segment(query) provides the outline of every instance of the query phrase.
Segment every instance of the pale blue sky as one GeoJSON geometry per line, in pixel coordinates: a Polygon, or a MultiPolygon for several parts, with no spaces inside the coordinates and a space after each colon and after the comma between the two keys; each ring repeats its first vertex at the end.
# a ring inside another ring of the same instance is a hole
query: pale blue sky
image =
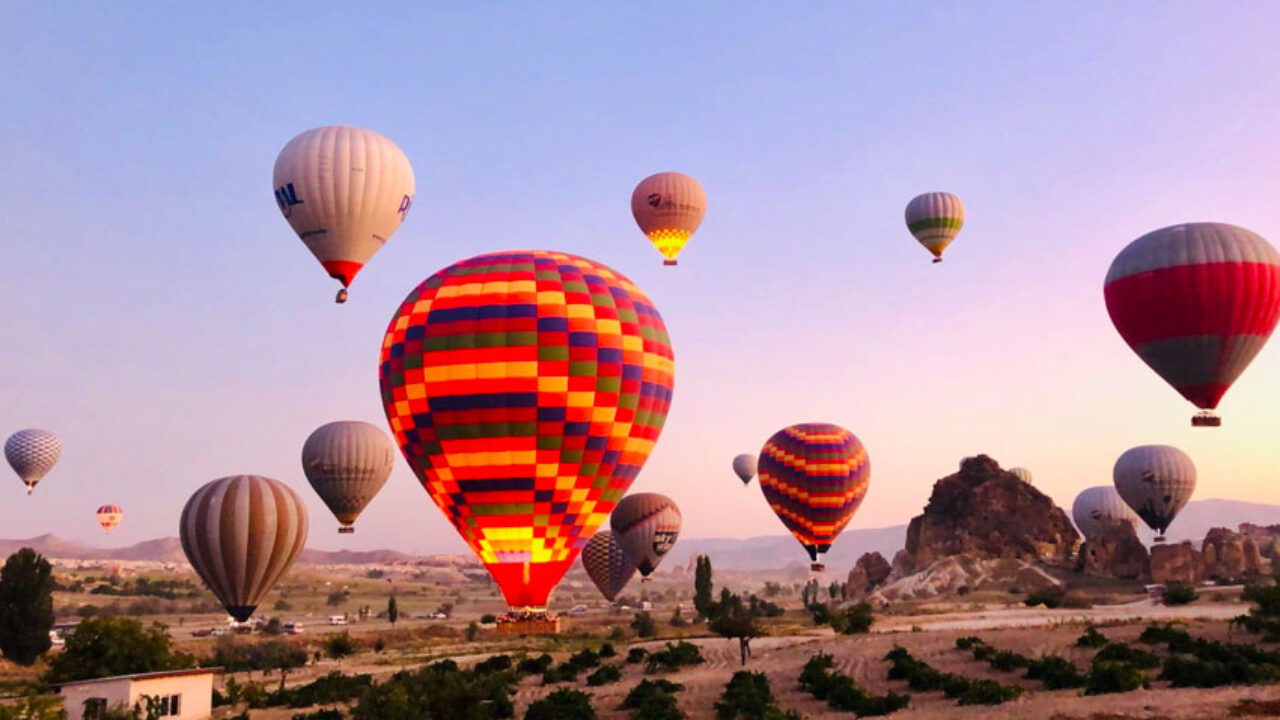
{"type": "Polygon", "coordinates": [[[381,334],[400,299],[431,271],[475,252],[540,246],[584,254],[628,274],[653,297],[672,331],[678,384],[667,429],[635,488],[670,493],[683,507],[689,536],[782,533],[756,489],[737,486],[727,462],[793,421],[840,422],[864,439],[872,460],[872,487],[854,527],[903,523],[924,504],[931,481],[953,470],[958,457],[986,450],[1007,465],[1027,465],[1064,508],[1081,488],[1108,481],[1115,456],[1134,443],[1178,443],[1201,467],[1201,496],[1278,502],[1280,365],[1269,347],[1223,402],[1224,428],[1192,433],[1189,406],[1137,361],[1109,325],[1100,290],[1110,257],[1138,234],[1179,221],[1223,219],[1279,240],[1280,5],[1264,2],[883,3],[647,3],[623,10],[608,3],[404,4],[355,11],[345,3],[0,3],[0,216],[6,349],[0,361],[0,432],[41,425],[64,437],[64,461],[29,500],[11,478],[2,534],[97,538],[92,509],[116,501],[128,513],[113,543],[174,534],[181,503],[205,480],[250,471],[289,481],[310,500],[313,546],[455,551],[463,547],[402,462],[353,535],[342,538],[299,472],[298,448],[314,426],[341,418],[384,424],[375,377],[381,334]],[[418,194],[406,223],[355,282],[350,303],[333,306],[333,285],[279,216],[269,186],[275,154],[294,133],[333,122],[368,126],[396,140],[415,166],[418,194]],[[667,168],[695,174],[709,192],[707,220],[674,269],[666,269],[635,228],[627,206],[634,182],[667,168]],[[968,224],[940,267],[905,234],[901,209],[916,192],[956,191],[968,206],[968,224]]]}

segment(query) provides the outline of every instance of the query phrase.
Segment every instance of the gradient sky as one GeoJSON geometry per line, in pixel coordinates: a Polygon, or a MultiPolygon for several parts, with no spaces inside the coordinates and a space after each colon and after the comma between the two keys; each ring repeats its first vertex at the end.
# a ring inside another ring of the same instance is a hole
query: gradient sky
{"type": "Polygon", "coordinates": [[[683,507],[686,536],[746,536],[784,532],[755,487],[743,488],[727,467],[733,454],[756,451],[772,432],[795,421],[832,421],[852,429],[870,449],[873,482],[853,528],[900,524],[921,510],[933,481],[979,451],[1034,471],[1037,485],[1067,508],[1080,488],[1109,482],[1113,460],[1132,444],[1172,443],[1189,451],[1201,472],[1197,495],[1278,503],[1280,351],[1267,347],[1223,401],[1223,428],[1191,430],[1192,408],[1141,363],[1110,326],[1100,287],[1110,259],[1130,240],[1160,226],[1203,219],[1233,222],[1280,241],[1280,45],[1280,5],[1266,2],[1101,2],[1030,3],[671,3],[383,4],[380,11],[350,9],[349,3],[4,3],[0,39],[0,232],[5,351],[0,356],[0,432],[45,426],[64,438],[63,461],[29,499],[10,477],[0,533],[13,538],[48,532],[100,542],[93,509],[113,501],[127,512],[110,545],[175,534],[181,505],[199,484],[232,473],[260,473],[287,481],[308,498],[314,546],[454,552],[465,548],[402,461],[351,537],[343,536],[300,472],[299,446],[318,424],[356,418],[386,427],[376,382],[379,345],[388,320],[407,291],[440,267],[478,252],[537,246],[583,254],[625,272],[651,296],[667,321],[676,355],[676,388],[670,421],[634,489],[667,492],[683,507]],[[397,141],[414,165],[418,193],[406,223],[357,279],[347,306],[333,305],[334,286],[279,215],[269,184],[275,154],[298,131],[335,122],[371,127],[397,141]],[[629,216],[630,189],[646,174],[671,168],[696,175],[709,192],[707,219],[675,269],[664,268],[629,216]],[[906,234],[901,211],[912,195],[937,188],[959,193],[969,210],[964,230],[939,266],[906,234]]]}

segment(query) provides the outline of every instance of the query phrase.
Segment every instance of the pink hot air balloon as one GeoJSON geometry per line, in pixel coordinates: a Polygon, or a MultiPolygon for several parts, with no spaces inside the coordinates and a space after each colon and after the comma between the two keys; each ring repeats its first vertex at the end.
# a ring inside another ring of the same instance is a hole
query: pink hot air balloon
{"type": "Polygon", "coordinates": [[[1246,229],[1223,223],[1189,223],[1160,229],[1136,239],[1115,258],[1106,277],[1104,292],[1107,309],[1118,332],[1145,363],[1203,412],[1193,418],[1192,425],[1217,426],[1221,420],[1212,412],[1226,391],[1259,352],[1280,319],[1280,254],[1262,237],[1246,229]]]}

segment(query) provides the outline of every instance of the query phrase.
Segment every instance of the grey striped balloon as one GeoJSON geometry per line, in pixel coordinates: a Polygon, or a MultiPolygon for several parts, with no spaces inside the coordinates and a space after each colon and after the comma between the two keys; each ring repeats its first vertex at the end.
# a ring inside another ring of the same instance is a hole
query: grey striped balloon
{"type": "Polygon", "coordinates": [[[304,548],[308,529],[306,508],[297,493],[280,481],[253,475],[238,475],[215,480],[196,490],[182,511],[179,532],[184,552],[196,572],[233,617],[240,621],[248,620],[262,599],[292,565],[304,548]]]}
{"type": "Polygon", "coordinates": [[[1190,457],[1178,448],[1166,445],[1146,445],[1132,448],[1121,455],[1113,470],[1114,485],[1119,494],[1146,524],[1163,536],[1175,517],[1191,498],[1196,484],[1196,469],[1190,457]]]}
{"type": "Polygon", "coordinates": [[[584,548],[581,556],[583,565],[588,575],[606,599],[612,602],[625,587],[636,572],[636,566],[626,558],[621,546],[611,531],[601,530],[596,532],[584,548]]]}
{"type": "Polygon", "coordinates": [[[1112,486],[1096,486],[1081,491],[1074,501],[1072,508],[1072,517],[1077,527],[1086,539],[1099,538],[1110,525],[1119,522],[1125,522],[1136,528],[1138,518],[1112,486]]]}
{"type": "Polygon", "coordinates": [[[355,421],[338,421],[321,426],[308,437],[302,449],[302,466],[308,481],[340,522],[339,533],[354,532],[353,524],[357,517],[386,483],[394,463],[394,448],[385,433],[371,424],[355,421]]]}
{"type": "Polygon", "coordinates": [[[645,582],[677,540],[682,524],[682,516],[678,507],[669,497],[656,493],[639,493],[626,496],[618,502],[610,516],[611,529],[629,561],[636,566],[645,582]]]}
{"type": "Polygon", "coordinates": [[[30,495],[37,483],[48,474],[58,461],[61,451],[61,443],[58,437],[49,431],[40,429],[24,429],[13,434],[6,441],[4,450],[6,459],[15,472],[26,486],[30,495]]]}

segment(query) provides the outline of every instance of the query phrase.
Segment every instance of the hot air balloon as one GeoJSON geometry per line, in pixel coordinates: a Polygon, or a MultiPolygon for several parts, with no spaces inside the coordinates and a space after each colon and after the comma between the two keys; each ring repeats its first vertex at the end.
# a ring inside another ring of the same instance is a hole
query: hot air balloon
{"type": "Polygon", "coordinates": [[[647,177],[638,184],[632,194],[631,205],[634,218],[645,235],[664,257],[663,265],[677,265],[677,256],[702,222],[706,208],[706,194],[700,183],[690,176],[676,172],[662,172],[647,177]]]}
{"type": "Polygon", "coordinates": [[[1132,448],[1119,457],[1113,471],[1114,485],[1119,494],[1133,511],[1151,528],[1160,534],[1155,542],[1162,542],[1167,528],[1193,495],[1196,482],[1196,471],[1192,459],[1178,448],[1165,445],[1146,445],[1132,448]]]}
{"type": "Polygon", "coordinates": [[[246,622],[262,599],[292,565],[304,548],[308,529],[307,513],[302,500],[290,487],[273,479],[251,475],[238,475],[215,480],[198,489],[187,502],[182,512],[179,533],[185,556],[205,584],[237,621],[246,622]]]}
{"type": "Polygon", "coordinates": [[[583,565],[589,577],[607,600],[613,602],[634,575],[637,568],[626,556],[615,535],[609,530],[599,530],[586,544],[581,555],[583,565]]]}
{"type": "Polygon", "coordinates": [[[102,528],[108,533],[112,532],[123,518],[123,511],[118,505],[101,505],[96,512],[96,518],[102,528]]]}
{"type": "Polygon", "coordinates": [[[339,533],[353,533],[355,520],[386,482],[394,464],[394,449],[384,432],[367,423],[355,421],[340,421],[326,424],[317,429],[307,438],[302,450],[302,465],[308,481],[340,522],[339,533]]]}
{"type": "Polygon", "coordinates": [[[665,326],[653,304],[629,279],[594,261],[558,252],[527,250],[482,255],[457,262],[432,275],[410,293],[392,319],[382,346],[380,380],[384,408],[397,443],[427,492],[490,571],[513,610],[544,611],[550,592],[637,476],[660,434],[672,396],[674,362],[665,326]]]}
{"type": "Polygon", "coordinates": [[[1136,239],[1116,256],[1107,274],[1104,287],[1106,307],[1119,334],[1148,366],[1203,412],[1193,418],[1193,426],[1220,426],[1220,418],[1212,413],[1227,390],[1262,347],[1280,319],[1280,255],[1264,238],[1248,230],[1224,223],[1191,223],[1162,228],[1136,239]]]}
{"type": "Polygon", "coordinates": [[[1072,508],[1072,517],[1077,527],[1087,540],[1100,537],[1110,525],[1121,522],[1126,522],[1135,527],[1138,519],[1114,488],[1110,486],[1095,486],[1081,491],[1074,500],[1072,508]]]}
{"type": "Polygon", "coordinates": [[[1033,484],[1033,478],[1032,474],[1027,468],[1020,467],[1009,468],[1008,472],[1016,477],[1023,482],[1029,484],[1033,484]]]}
{"type": "Polygon", "coordinates": [[[934,255],[933,263],[941,263],[944,251],[960,232],[965,218],[964,206],[956,195],[945,192],[928,192],[911,199],[905,210],[905,220],[910,233],[934,255]]]}
{"type": "Polygon", "coordinates": [[[15,433],[8,438],[5,444],[5,458],[27,488],[29,496],[38,482],[49,473],[59,459],[61,451],[61,443],[58,437],[49,431],[38,429],[24,429],[15,433]]]}
{"type": "Polygon", "coordinates": [[[287,221],[332,278],[343,284],[336,301],[345,303],[348,286],[373,255],[387,242],[409,212],[415,189],[414,176],[408,158],[391,140],[373,131],[349,126],[330,126],[311,129],[291,139],[276,158],[272,183],[277,204],[287,221]]]}
{"type": "Polygon", "coordinates": [[[807,423],[793,425],[774,434],[765,444],[759,456],[759,484],[769,505],[810,555],[814,572],[826,569],[820,559],[856,512],[868,489],[870,476],[869,457],[860,440],[849,431],[835,424],[807,423]]]}
{"type": "Polygon", "coordinates": [[[661,560],[677,540],[682,523],[682,516],[677,506],[669,497],[656,493],[640,493],[624,497],[614,509],[610,517],[611,529],[628,560],[632,562],[642,575],[642,582],[647,582],[661,560]]]}
{"type": "Polygon", "coordinates": [[[740,454],[733,459],[732,464],[733,470],[745,485],[750,483],[757,473],[757,460],[755,456],[750,454],[740,454]]]}

